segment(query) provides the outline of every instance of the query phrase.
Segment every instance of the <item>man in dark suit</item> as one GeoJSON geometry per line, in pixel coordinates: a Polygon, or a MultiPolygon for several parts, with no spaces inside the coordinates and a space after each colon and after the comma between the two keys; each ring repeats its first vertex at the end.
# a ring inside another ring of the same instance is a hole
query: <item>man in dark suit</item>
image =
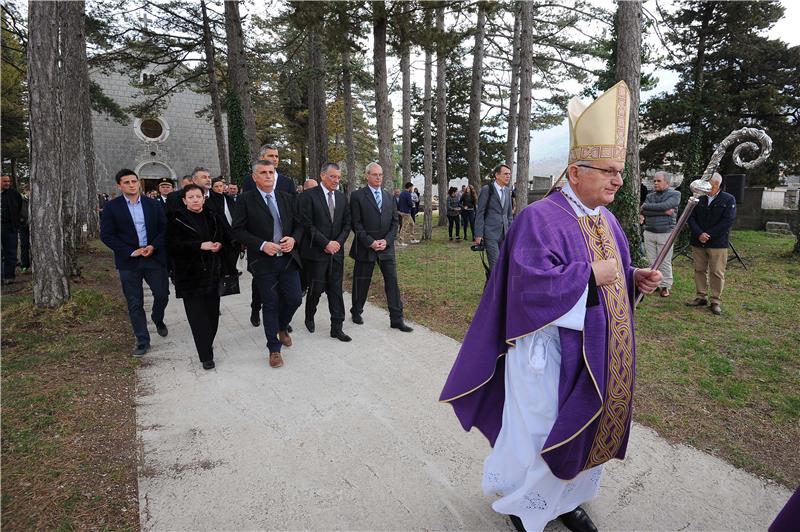
{"type": "Polygon", "coordinates": [[[2,251],[2,284],[9,284],[15,280],[15,274],[17,263],[17,251],[19,243],[19,231],[22,225],[23,217],[23,199],[20,193],[12,187],[12,180],[10,175],[2,175],[2,206],[0,206],[0,214],[2,218],[2,240],[0,244],[2,251]]]}
{"type": "MultiPolygon", "coordinates": [[[[294,181],[287,176],[280,174],[277,170],[280,162],[279,153],[277,147],[271,144],[265,144],[260,149],[256,160],[266,160],[272,162],[276,172],[276,180],[275,189],[279,191],[285,192],[293,196],[297,196],[297,190],[294,181]]],[[[243,176],[242,184],[242,192],[255,189],[256,185],[251,176],[243,176]]]]}
{"type": "MultiPolygon", "coordinates": [[[[294,202],[296,200],[297,191],[293,180],[286,176],[279,174],[277,170],[280,161],[279,154],[277,147],[271,144],[265,144],[260,149],[256,160],[265,160],[271,162],[275,170],[275,189],[291,195],[294,202]]],[[[251,324],[255,327],[259,326],[260,319],[261,303],[259,291],[255,289],[255,283],[253,285],[251,304],[251,324]]],[[[252,176],[243,176],[242,184],[242,193],[257,188],[252,176]]],[[[291,326],[289,326],[290,331],[291,333],[291,326]]]]}
{"type": "Polygon", "coordinates": [[[292,197],[286,193],[275,190],[275,170],[271,162],[261,160],[252,165],[252,175],[257,189],[241,194],[234,217],[233,227],[235,239],[246,246],[248,251],[248,263],[261,298],[263,323],[271,367],[276,368],[283,365],[281,346],[291,347],[292,340],[287,330],[292,317],[302,301],[299,276],[300,260],[295,244],[302,234],[302,227],[295,218],[296,213],[292,197]]]}
{"type": "Polygon", "coordinates": [[[138,176],[132,170],[124,169],[117,172],[116,181],[123,195],[108,202],[102,213],[100,233],[101,240],[114,252],[115,261],[128,307],[129,315],[136,340],[133,356],[142,357],[150,348],[150,340],[144,308],[143,281],[147,281],[154,298],[151,318],[160,336],[167,336],[168,330],[163,321],[169,294],[165,249],[166,217],[163,209],[156,201],[141,194],[138,176]]]}
{"type": "Polygon", "coordinates": [[[390,327],[411,333],[412,329],[403,322],[403,307],[397,277],[394,243],[398,222],[398,216],[395,203],[390,194],[382,189],[383,175],[382,167],[373,161],[366,166],[366,180],[368,185],[353,192],[350,197],[351,221],[355,237],[350,249],[350,255],[354,260],[352,302],[351,314],[354,324],[364,324],[362,314],[371,282],[372,275],[376,261],[381,269],[390,316],[390,327]]]}
{"type": "Polygon", "coordinates": [[[208,190],[205,206],[211,210],[215,211],[223,221],[225,230],[233,242],[224,252],[223,258],[227,272],[236,270],[236,263],[239,255],[240,245],[233,236],[232,229],[232,224],[234,215],[236,208],[236,204],[232,197],[214,190],[216,182],[224,182],[221,178],[214,178],[212,181],[212,188],[208,190]]]}
{"type": "Polygon", "coordinates": [[[350,231],[350,212],[346,195],[338,190],[341,172],[338,165],[329,162],[322,166],[320,186],[304,191],[299,198],[300,217],[304,228],[304,233],[301,254],[309,283],[309,291],[306,302],[305,315],[305,324],[308,330],[313,333],[315,329],[314,317],[321,294],[326,292],[331,318],[331,336],[345,342],[350,341],[350,337],[343,332],[342,326],[345,316],[342,288],[344,257],[343,248],[350,231]]]}
{"type": "Polygon", "coordinates": [[[485,247],[490,269],[494,266],[499,255],[499,248],[507,233],[513,219],[511,194],[508,186],[511,178],[511,169],[507,165],[501,164],[494,169],[495,178],[493,182],[481,188],[476,209],[476,219],[474,232],[476,245],[483,242],[485,247]]]}
{"type": "Polygon", "coordinates": [[[736,218],[736,202],[734,196],[720,190],[722,179],[721,174],[715,173],[710,180],[712,188],[709,194],[701,198],[689,217],[688,224],[691,231],[691,238],[690,242],[693,255],[696,296],[694,300],[688,302],[687,306],[706,306],[709,302],[709,284],[710,286],[710,311],[716,315],[721,315],[721,295],[723,290],[729,243],[729,234],[736,218]]]}

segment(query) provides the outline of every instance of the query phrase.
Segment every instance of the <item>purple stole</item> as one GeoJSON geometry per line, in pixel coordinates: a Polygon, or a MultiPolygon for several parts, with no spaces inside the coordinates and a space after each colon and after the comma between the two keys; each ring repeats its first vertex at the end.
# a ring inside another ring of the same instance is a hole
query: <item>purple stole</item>
{"type": "Polygon", "coordinates": [[[613,284],[598,288],[600,304],[587,308],[583,332],[559,328],[562,356],[557,418],[541,453],[555,476],[569,481],[584,470],[625,455],[630,428],[635,367],[635,352],[632,310],[634,292],[627,238],[613,215],[603,207],[599,216],[578,218],[562,193],[554,193],[523,210],[516,218],[501,248],[499,258],[439,400],[451,404],[464,429],[478,428],[493,446],[501,427],[504,399],[504,355],[515,340],[548,326],[567,312],[577,303],[589,281],[592,260],[615,259],[623,275],[613,284]]]}

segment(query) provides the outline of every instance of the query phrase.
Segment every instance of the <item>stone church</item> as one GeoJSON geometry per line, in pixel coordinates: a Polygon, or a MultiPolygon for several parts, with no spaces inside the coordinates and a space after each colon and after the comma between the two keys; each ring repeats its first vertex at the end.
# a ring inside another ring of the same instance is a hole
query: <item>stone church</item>
{"type": "MultiPolygon", "coordinates": [[[[154,190],[159,179],[166,177],[178,185],[180,178],[199,166],[208,167],[213,177],[220,174],[218,154],[213,124],[208,118],[197,118],[195,113],[210,105],[210,96],[185,89],[170,97],[167,104],[159,116],[145,117],[131,117],[128,125],[121,125],[109,117],[93,112],[93,131],[99,193],[119,193],[114,177],[120,168],[132,168],[140,177],[145,191],[154,190]]],[[[107,95],[124,108],[139,102],[140,89],[132,86],[128,76],[115,72],[109,74],[95,72],[90,75],[107,95]]]]}

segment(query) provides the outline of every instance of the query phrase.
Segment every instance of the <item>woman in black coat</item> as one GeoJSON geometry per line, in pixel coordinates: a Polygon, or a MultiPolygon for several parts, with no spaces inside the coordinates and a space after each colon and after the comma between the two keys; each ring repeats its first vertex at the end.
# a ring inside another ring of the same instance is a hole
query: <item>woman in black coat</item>
{"type": "Polygon", "coordinates": [[[168,222],[166,238],[168,253],[174,268],[173,279],[176,297],[183,299],[184,307],[198,353],[204,369],[215,368],[213,357],[213,342],[218,329],[220,300],[219,281],[225,273],[222,249],[231,244],[223,222],[213,210],[203,208],[205,198],[203,189],[195,184],[189,184],[182,189],[182,200],[187,209],[179,209],[168,222]]]}

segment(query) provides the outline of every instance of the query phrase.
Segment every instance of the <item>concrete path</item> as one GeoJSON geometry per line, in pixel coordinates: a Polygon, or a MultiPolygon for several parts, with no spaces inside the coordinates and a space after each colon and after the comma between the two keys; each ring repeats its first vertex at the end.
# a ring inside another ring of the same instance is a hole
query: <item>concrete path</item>
{"type": "MultiPolygon", "coordinates": [[[[481,494],[480,477],[488,445],[480,433],[463,433],[449,406],[437,403],[438,394],[460,345],[456,341],[415,324],[410,335],[389,328],[388,314],[375,306],[367,306],[362,327],[345,321],[345,330],[354,340],[345,344],[330,338],[324,297],[317,318],[317,333],[309,334],[302,325],[302,308],[294,324],[294,347],[284,349],[285,366],[276,370],[267,365],[263,330],[249,325],[249,274],[242,276],[242,295],[223,298],[220,329],[215,345],[217,369],[205,372],[199,364],[180,299],[169,302],[166,320],[171,334],[165,339],[153,335],[153,348],[139,368],[137,416],[140,451],[139,492],[142,530],[283,529],[312,530],[511,530],[510,521],[490,509],[492,499],[481,494]]],[[[752,476],[690,447],[669,445],[650,430],[635,425],[626,461],[608,465],[599,497],[586,507],[601,530],[765,530],[790,495],[787,490],[752,476]]],[[[547,530],[564,530],[560,525],[551,524],[547,530]]]]}

